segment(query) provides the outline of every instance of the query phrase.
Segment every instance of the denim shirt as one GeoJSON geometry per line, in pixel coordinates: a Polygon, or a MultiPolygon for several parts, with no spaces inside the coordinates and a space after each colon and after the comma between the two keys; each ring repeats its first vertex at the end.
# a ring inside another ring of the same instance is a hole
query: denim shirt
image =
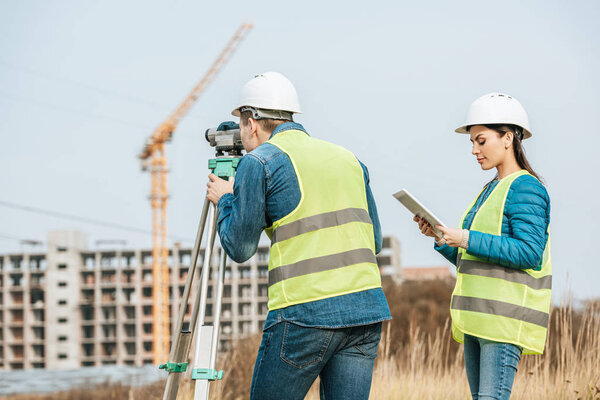
{"type": "MultiPolygon", "coordinates": [[[[218,228],[221,244],[230,258],[239,263],[246,261],[256,252],[262,231],[278,220],[292,212],[300,202],[301,194],[295,171],[289,157],[277,147],[269,143],[264,143],[243,157],[238,164],[234,185],[234,192],[223,195],[218,202],[218,228]]],[[[369,324],[391,319],[387,302],[381,287],[360,292],[315,301],[291,306],[269,312],[265,324],[265,330],[279,322],[287,321],[309,327],[337,328],[369,324]]],[[[369,177],[367,168],[360,162],[363,172],[369,214],[373,224],[376,254],[381,250],[382,242],[381,228],[374,199],[369,186],[369,177]]],[[[270,137],[287,130],[300,130],[306,132],[300,124],[289,122],[278,125],[270,137]]]]}

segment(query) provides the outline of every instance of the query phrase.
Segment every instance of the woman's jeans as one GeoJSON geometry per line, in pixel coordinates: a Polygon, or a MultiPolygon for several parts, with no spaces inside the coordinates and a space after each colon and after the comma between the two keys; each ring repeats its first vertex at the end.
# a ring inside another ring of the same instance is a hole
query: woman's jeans
{"type": "Polygon", "coordinates": [[[304,327],[288,322],[280,322],[264,331],[253,374],[250,399],[255,400],[284,399],[288,400],[303,399],[317,377],[320,377],[320,398],[328,400],[366,400],[369,396],[374,363],[381,335],[381,323],[338,329],[325,329],[304,327]]]}
{"type": "Polygon", "coordinates": [[[512,344],[496,342],[464,334],[464,354],[467,377],[473,400],[509,400],[515,376],[517,370],[517,366],[521,356],[521,348],[512,344]]]}

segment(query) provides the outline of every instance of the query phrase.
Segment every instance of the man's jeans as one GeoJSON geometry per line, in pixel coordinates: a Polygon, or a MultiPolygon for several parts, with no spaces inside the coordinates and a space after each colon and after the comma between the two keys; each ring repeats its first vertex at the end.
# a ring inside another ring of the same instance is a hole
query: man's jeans
{"type": "Polygon", "coordinates": [[[264,331],[253,373],[250,400],[286,399],[285,400],[303,399],[317,377],[320,376],[320,398],[328,400],[359,400],[368,399],[370,390],[374,362],[381,336],[381,323],[337,329],[326,329],[305,327],[289,322],[280,322],[264,331]]]}
{"type": "Polygon", "coordinates": [[[464,334],[464,354],[467,377],[473,400],[509,400],[517,368],[521,355],[521,348],[512,344],[496,342],[464,334]]]}

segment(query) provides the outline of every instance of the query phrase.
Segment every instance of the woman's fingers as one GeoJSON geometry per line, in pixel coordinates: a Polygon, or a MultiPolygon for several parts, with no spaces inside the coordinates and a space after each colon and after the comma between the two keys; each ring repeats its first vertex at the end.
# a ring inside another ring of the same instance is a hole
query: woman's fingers
{"type": "Polygon", "coordinates": [[[420,230],[422,234],[432,237],[435,236],[432,226],[425,219],[420,217],[416,214],[413,218],[413,221],[417,222],[419,229],[420,230]]]}

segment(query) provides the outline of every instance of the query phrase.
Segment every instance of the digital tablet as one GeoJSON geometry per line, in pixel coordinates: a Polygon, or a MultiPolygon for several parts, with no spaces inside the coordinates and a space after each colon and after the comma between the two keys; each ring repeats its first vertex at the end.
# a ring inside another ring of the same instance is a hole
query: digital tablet
{"type": "Polygon", "coordinates": [[[413,196],[405,189],[402,190],[392,195],[400,202],[414,215],[416,215],[424,219],[430,223],[436,236],[440,239],[443,237],[442,232],[435,228],[436,225],[446,226],[443,222],[432,213],[422,204],[413,196]]]}

